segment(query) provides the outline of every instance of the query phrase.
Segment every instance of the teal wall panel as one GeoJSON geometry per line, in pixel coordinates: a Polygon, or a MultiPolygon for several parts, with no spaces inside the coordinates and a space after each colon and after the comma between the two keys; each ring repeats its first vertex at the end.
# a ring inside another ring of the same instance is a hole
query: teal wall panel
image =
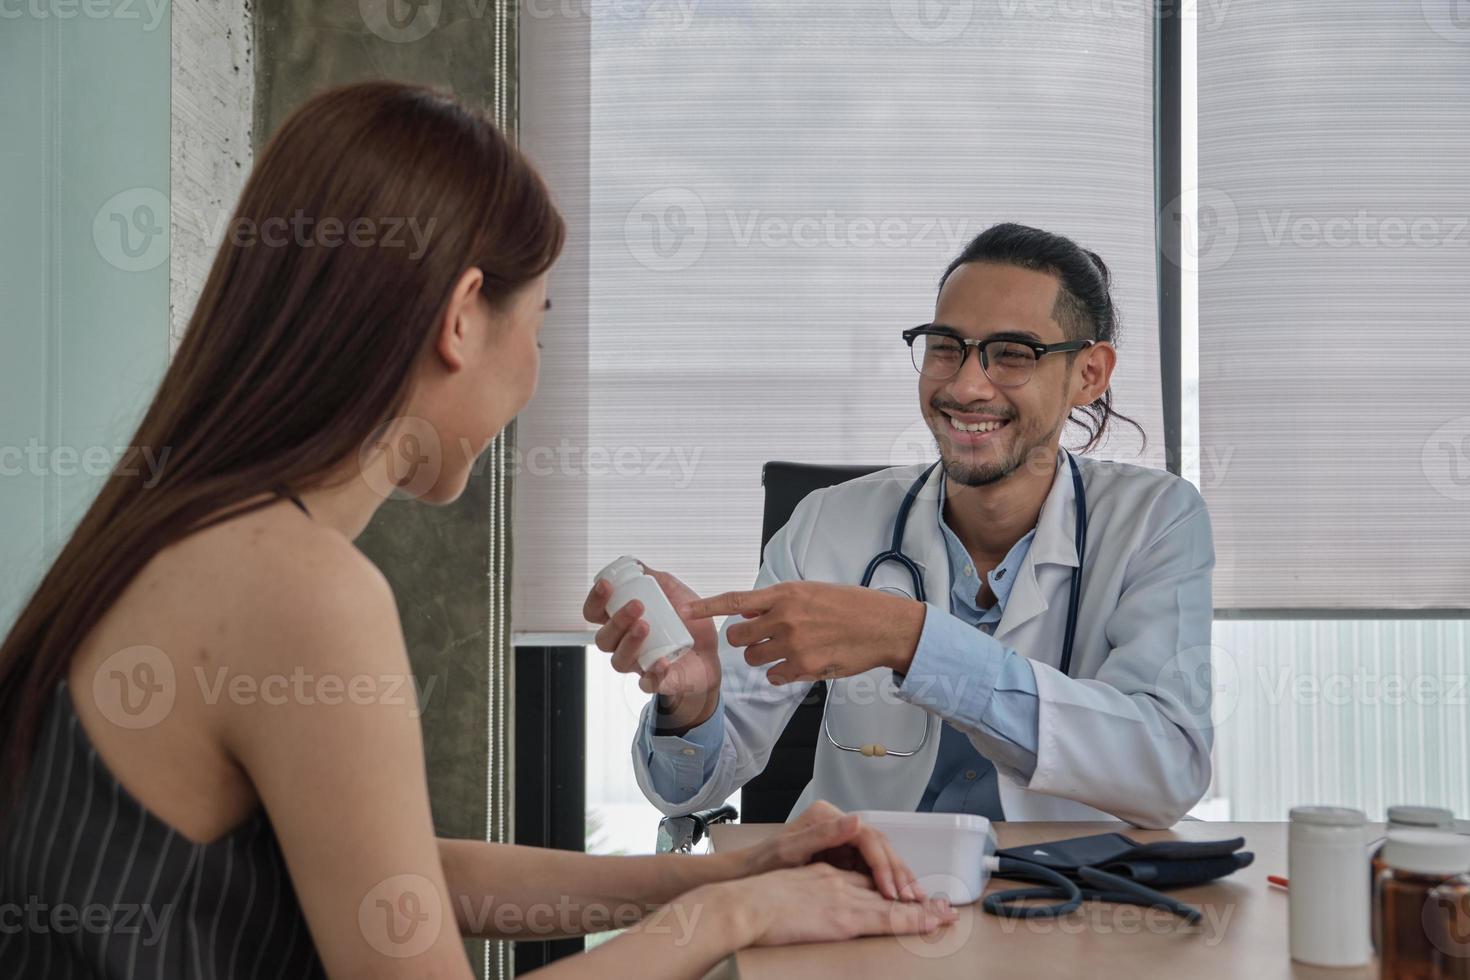
{"type": "Polygon", "coordinates": [[[128,442],[167,364],[169,297],[170,21],[168,5],[160,0],[90,0],[84,3],[32,0],[0,6],[0,338],[0,626],[7,627],[128,442]]]}

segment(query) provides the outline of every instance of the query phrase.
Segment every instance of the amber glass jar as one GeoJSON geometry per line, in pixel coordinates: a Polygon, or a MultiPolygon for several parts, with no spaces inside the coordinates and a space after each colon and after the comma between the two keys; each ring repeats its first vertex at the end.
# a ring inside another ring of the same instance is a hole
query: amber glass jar
{"type": "MultiPolygon", "coordinates": [[[[1388,807],[1386,832],[1408,829],[1429,830],[1454,830],[1454,813],[1445,808],[1411,805],[1396,805],[1388,807]]],[[[1377,879],[1384,868],[1380,853],[1386,836],[1370,852],[1370,895],[1377,879]]],[[[1370,932],[1375,953],[1379,948],[1379,941],[1376,926],[1376,912],[1370,907],[1370,932]]]]}
{"type": "Polygon", "coordinates": [[[1470,875],[1460,875],[1445,882],[1431,890],[1424,912],[1424,926],[1432,947],[1433,973],[1435,980],[1470,980],[1470,875]]]}
{"type": "MultiPolygon", "coordinates": [[[[1470,838],[1441,831],[1392,830],[1379,855],[1384,867],[1376,880],[1374,892],[1375,931],[1380,943],[1380,975],[1383,980],[1436,980],[1436,952],[1442,959],[1459,960],[1440,951],[1425,924],[1437,922],[1445,907],[1443,889],[1433,899],[1431,895],[1449,880],[1470,871],[1470,838]]],[[[1437,934],[1435,939],[1442,942],[1445,936],[1437,934]]]]}

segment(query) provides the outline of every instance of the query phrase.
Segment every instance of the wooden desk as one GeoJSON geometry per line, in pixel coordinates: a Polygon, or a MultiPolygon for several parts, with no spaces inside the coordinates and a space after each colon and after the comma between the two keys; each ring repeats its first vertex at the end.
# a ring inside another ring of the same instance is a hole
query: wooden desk
{"type": "MultiPolygon", "coordinates": [[[[1067,917],[1030,923],[987,915],[976,904],[959,909],[960,919],[932,940],[915,937],[873,937],[841,943],[743,950],[726,965],[743,980],[885,977],[904,978],[1064,978],[1068,979],[1168,977],[1186,980],[1306,978],[1368,980],[1377,976],[1376,964],[1360,969],[1313,968],[1291,962],[1288,951],[1287,893],[1266,882],[1267,874],[1287,875],[1287,823],[1185,822],[1168,831],[1122,830],[1136,841],[1244,839],[1256,861],[1249,867],[1211,885],[1173,891],[1178,898],[1201,909],[1204,919],[1193,927],[1160,910],[1089,902],[1067,917]]],[[[995,823],[996,840],[1004,847],[1120,830],[1117,823],[995,823]]],[[[720,825],[711,829],[715,849],[751,845],[774,831],[773,825],[720,825]]],[[[990,890],[1017,886],[1021,883],[992,879],[990,890]]]]}

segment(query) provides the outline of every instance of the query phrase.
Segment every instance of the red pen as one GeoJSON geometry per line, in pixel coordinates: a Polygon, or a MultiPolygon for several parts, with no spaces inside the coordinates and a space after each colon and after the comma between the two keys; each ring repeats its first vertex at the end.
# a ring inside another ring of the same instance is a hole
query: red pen
{"type": "Polygon", "coordinates": [[[1284,890],[1289,889],[1289,880],[1285,877],[1277,875],[1269,875],[1267,878],[1268,883],[1284,890]]]}

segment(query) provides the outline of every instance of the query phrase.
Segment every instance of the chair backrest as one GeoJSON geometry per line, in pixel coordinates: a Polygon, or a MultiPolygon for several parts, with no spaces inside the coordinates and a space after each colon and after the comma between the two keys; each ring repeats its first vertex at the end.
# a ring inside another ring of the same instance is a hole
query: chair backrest
{"type": "MultiPolygon", "coordinates": [[[[741,792],[741,820],[748,823],[779,823],[785,821],[812,776],[826,689],[825,683],[817,682],[805,698],[776,742],[765,770],[746,783],[741,792]]],[[[814,490],[848,481],[883,468],[879,466],[828,466],[772,461],[763,466],[764,505],[761,550],[776,532],[788,522],[797,504],[814,490]]]]}

